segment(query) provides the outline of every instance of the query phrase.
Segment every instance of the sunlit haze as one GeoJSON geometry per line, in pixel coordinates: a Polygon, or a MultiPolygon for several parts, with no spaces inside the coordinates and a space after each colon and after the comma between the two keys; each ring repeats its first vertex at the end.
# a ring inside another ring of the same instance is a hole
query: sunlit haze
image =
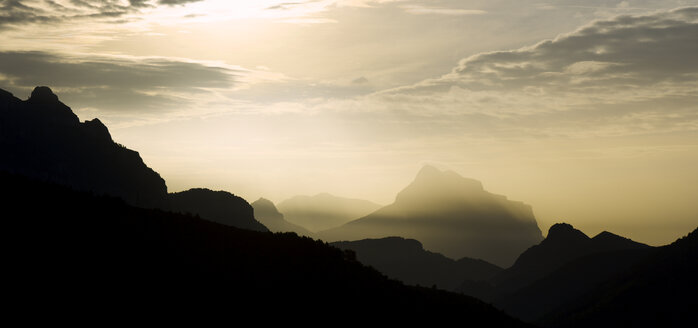
{"type": "Polygon", "coordinates": [[[263,196],[277,203],[294,196],[326,193],[388,205],[426,163],[482,182],[486,190],[530,205],[543,233],[555,222],[568,222],[590,235],[606,230],[652,245],[664,245],[696,228],[698,217],[698,0],[591,0],[587,1],[471,0],[226,1],[222,0],[85,0],[1,0],[0,5],[0,87],[25,100],[36,85],[47,85],[83,120],[98,118],[107,125],[115,141],[139,152],[146,164],[161,174],[171,192],[200,187],[230,191],[251,202],[263,196]]]}

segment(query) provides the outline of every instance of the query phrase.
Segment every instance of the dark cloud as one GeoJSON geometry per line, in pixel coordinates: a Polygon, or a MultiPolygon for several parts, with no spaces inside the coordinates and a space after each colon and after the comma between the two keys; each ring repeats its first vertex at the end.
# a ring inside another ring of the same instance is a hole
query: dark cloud
{"type": "Polygon", "coordinates": [[[694,74],[698,73],[698,10],[694,8],[685,8],[673,11],[644,16],[621,16],[612,20],[598,21],[574,33],[527,48],[514,51],[503,51],[483,54],[463,60],[448,80],[453,83],[480,88],[492,85],[515,88],[537,85],[555,88],[576,89],[592,87],[602,87],[610,85],[643,86],[669,81],[681,82],[686,79],[695,80],[694,74]]]}
{"type": "MultiPolygon", "coordinates": [[[[594,22],[572,33],[516,50],[483,53],[464,59],[449,74],[412,85],[375,94],[384,101],[414,113],[436,117],[480,114],[487,115],[511,131],[522,130],[526,133],[540,135],[619,135],[662,131],[695,130],[698,126],[698,56],[698,8],[690,7],[638,16],[622,16],[594,22]]],[[[464,121],[453,118],[454,126],[462,127],[464,121]]]]}
{"type": "Polygon", "coordinates": [[[158,2],[159,4],[168,5],[181,5],[189,3],[204,1],[202,0],[159,0],[158,2]]]}
{"type": "MultiPolygon", "coordinates": [[[[70,0],[71,8],[69,8],[51,0],[42,1],[22,0],[0,0],[0,28],[37,23],[55,23],[78,20],[89,18],[96,18],[111,19],[120,18],[128,14],[136,13],[143,9],[155,7],[159,5],[170,6],[183,5],[189,3],[198,2],[204,0],[129,0],[127,4],[117,0],[70,0]],[[39,3],[49,6],[51,10],[43,10],[39,3]]],[[[119,23],[125,20],[108,20],[110,22],[119,23]]]]}
{"type": "Polygon", "coordinates": [[[234,85],[236,76],[243,73],[227,68],[208,66],[198,63],[176,61],[161,59],[125,59],[105,57],[76,59],[44,52],[0,52],[0,83],[11,89],[26,91],[38,85],[47,85],[59,90],[65,90],[64,94],[68,95],[68,99],[78,105],[110,110],[127,110],[160,109],[166,108],[176,102],[180,105],[186,105],[186,100],[182,95],[206,92],[210,89],[230,88],[234,85]]]}

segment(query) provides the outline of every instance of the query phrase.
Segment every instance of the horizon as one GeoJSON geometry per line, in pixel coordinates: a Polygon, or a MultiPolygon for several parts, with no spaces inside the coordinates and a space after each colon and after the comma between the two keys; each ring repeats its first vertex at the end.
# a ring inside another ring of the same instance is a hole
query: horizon
{"type": "Polygon", "coordinates": [[[0,22],[0,87],[25,100],[35,86],[48,85],[83,121],[98,117],[106,124],[114,140],[140,153],[146,163],[166,180],[169,193],[197,187],[228,191],[252,202],[262,197],[276,204],[293,196],[325,193],[388,205],[413,179],[423,165],[433,165],[482,182],[485,190],[532,206],[538,225],[545,235],[552,223],[567,222],[591,237],[605,230],[652,246],[667,244],[691,232],[698,220],[698,141],[698,1],[593,1],[583,8],[567,0],[555,5],[512,1],[310,1],[295,3],[272,1],[248,3],[210,0],[180,2],[147,1],[140,5],[119,1],[95,2],[92,7],[71,2],[3,1],[0,22]]]}

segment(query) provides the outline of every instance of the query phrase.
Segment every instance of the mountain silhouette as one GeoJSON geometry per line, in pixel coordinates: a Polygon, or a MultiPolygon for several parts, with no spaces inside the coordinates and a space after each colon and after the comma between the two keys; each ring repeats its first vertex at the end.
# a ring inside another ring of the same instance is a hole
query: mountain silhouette
{"type": "Polygon", "coordinates": [[[430,166],[426,166],[419,171],[414,181],[398,194],[394,203],[340,227],[320,232],[319,237],[328,241],[351,240],[397,236],[419,240],[423,243],[425,248],[452,258],[479,258],[502,267],[509,267],[521,252],[541,241],[543,237],[534,217],[531,207],[520,202],[510,201],[506,197],[486,192],[479,181],[464,178],[452,171],[442,171],[430,166]]]}
{"type": "Polygon", "coordinates": [[[0,89],[0,150],[3,159],[0,163],[0,170],[16,173],[47,181],[68,185],[76,189],[117,196],[137,206],[152,207],[162,207],[167,194],[165,182],[158,173],[147,167],[137,152],[128,149],[114,142],[106,127],[100,120],[96,119],[82,123],[69,107],[59,101],[57,96],[47,87],[38,87],[33,90],[29,99],[24,102],[6,91],[0,89]]]}
{"type": "MultiPolygon", "coordinates": [[[[466,281],[458,291],[488,301],[509,314],[526,321],[556,327],[562,322],[569,324],[576,320],[567,316],[576,315],[566,311],[577,308],[586,300],[590,310],[596,307],[596,302],[602,302],[607,295],[590,298],[592,293],[603,295],[604,286],[618,277],[637,271],[637,267],[658,252],[658,249],[605,231],[592,238],[567,223],[558,223],[551,227],[545,240],[523,253],[512,267],[500,272],[487,282],[477,281],[466,281]]],[[[674,269],[673,265],[667,265],[661,270],[670,271],[674,269]]],[[[579,326],[607,326],[598,322],[592,324],[579,326]]]]}
{"type": "Polygon", "coordinates": [[[247,229],[267,231],[265,227],[255,220],[250,205],[244,200],[229,193],[198,189],[168,195],[165,182],[158,173],[146,166],[138,153],[114,142],[106,126],[98,119],[83,122],[47,87],[36,87],[28,100],[22,101],[6,91],[0,89],[0,151],[4,157],[0,164],[0,171],[15,173],[68,186],[80,190],[119,197],[130,204],[142,207],[188,212],[216,222],[247,229]]]}
{"type": "Polygon", "coordinates": [[[278,210],[283,213],[286,220],[294,224],[299,225],[311,231],[317,231],[337,227],[348,222],[364,216],[380,208],[380,205],[365,200],[353,199],[339,197],[326,193],[322,193],[314,196],[296,196],[283,201],[277,205],[278,210]]]}
{"type": "MultiPolygon", "coordinates": [[[[698,229],[694,229],[691,233],[671,244],[647,251],[624,270],[620,270],[603,281],[597,284],[572,301],[559,304],[544,316],[536,320],[540,325],[550,327],[693,327],[698,325],[698,318],[695,313],[697,303],[695,298],[698,293],[698,284],[695,279],[698,275],[698,229]]],[[[614,261],[628,261],[625,254],[619,254],[605,262],[609,265],[616,265],[614,261]]]]}
{"type": "Polygon", "coordinates": [[[311,237],[312,233],[303,227],[293,224],[285,220],[283,214],[279,212],[273,203],[269,199],[261,198],[251,204],[254,210],[254,217],[272,232],[294,232],[302,236],[307,236],[311,237]]]}
{"type": "Polygon", "coordinates": [[[592,238],[567,223],[559,223],[552,225],[545,239],[541,243],[530,248],[521,254],[512,267],[498,274],[492,281],[502,291],[511,292],[528,285],[560,268],[565,264],[583,256],[595,253],[623,250],[647,249],[651,247],[605,231],[592,238]]]}
{"type": "Polygon", "coordinates": [[[424,250],[422,244],[417,240],[398,237],[389,237],[380,239],[369,239],[347,242],[336,242],[329,244],[341,249],[354,251],[359,261],[364,264],[371,266],[390,277],[411,285],[432,286],[447,290],[454,290],[465,279],[476,281],[486,280],[502,270],[501,268],[481,260],[466,258],[456,261],[439,254],[424,250]]]}
{"type": "Polygon", "coordinates": [[[186,215],[130,206],[121,199],[81,192],[55,184],[33,180],[23,176],[0,172],[3,188],[13,191],[4,195],[3,218],[4,243],[9,249],[3,261],[5,278],[13,283],[3,290],[3,297],[12,301],[5,307],[13,312],[21,310],[70,318],[96,315],[100,317],[178,319],[186,315],[231,320],[231,313],[257,316],[268,313],[268,304],[278,304],[277,315],[295,315],[312,310],[316,318],[343,318],[344,322],[376,319],[406,322],[417,319],[438,322],[467,317],[472,324],[517,327],[529,326],[474,298],[428,288],[411,287],[390,279],[358,262],[348,253],[314,240],[291,234],[274,234],[240,229],[186,215]]]}
{"type": "Polygon", "coordinates": [[[196,214],[207,220],[239,228],[257,231],[270,231],[265,226],[255,219],[253,207],[245,200],[226,191],[214,191],[203,188],[195,188],[186,191],[169,194],[169,205],[167,209],[175,212],[196,214]]]}

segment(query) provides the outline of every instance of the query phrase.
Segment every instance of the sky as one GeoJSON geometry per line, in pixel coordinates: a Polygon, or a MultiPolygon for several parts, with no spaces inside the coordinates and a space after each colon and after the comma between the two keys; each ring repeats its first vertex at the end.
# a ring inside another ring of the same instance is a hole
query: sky
{"type": "Polygon", "coordinates": [[[530,204],[544,233],[555,222],[568,222],[590,235],[606,230],[655,246],[668,243],[698,227],[698,0],[575,1],[485,0],[317,0],[289,2],[265,0],[0,0],[0,87],[25,100],[36,85],[48,85],[83,121],[97,117],[108,126],[114,140],[140,153],[146,163],[162,175],[172,192],[197,187],[227,190],[252,202],[262,196],[277,203],[295,195],[325,193],[389,204],[426,163],[481,181],[488,191],[530,204]]]}

